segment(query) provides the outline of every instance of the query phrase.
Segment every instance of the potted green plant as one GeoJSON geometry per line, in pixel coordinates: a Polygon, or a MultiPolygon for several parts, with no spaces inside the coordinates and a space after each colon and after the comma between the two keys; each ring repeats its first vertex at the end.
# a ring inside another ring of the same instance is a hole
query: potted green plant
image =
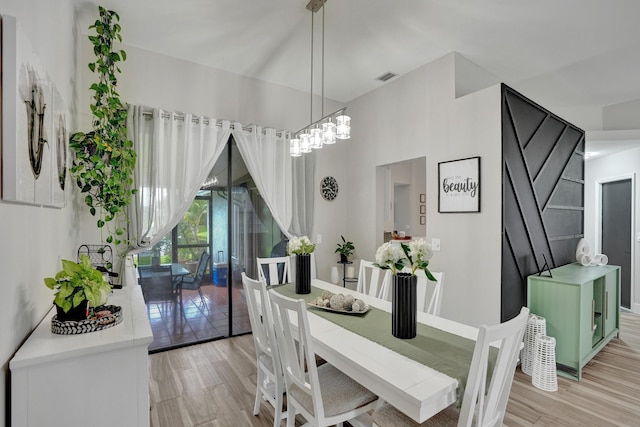
{"type": "Polygon", "coordinates": [[[89,132],[76,132],[70,136],[70,148],[75,155],[69,172],[84,195],[84,201],[92,215],[97,217],[97,227],[102,230],[106,229],[106,236],[102,238],[106,243],[113,244],[119,254],[118,247],[121,243],[126,250],[129,242],[127,235],[128,217],[126,209],[136,191],[133,187],[133,172],[136,161],[136,155],[132,141],[128,139],[126,130],[127,108],[120,99],[117,89],[117,74],[120,73],[119,62],[126,60],[126,52],[115,48],[115,41],[122,42],[118,14],[99,6],[100,18],[88,28],[95,30],[95,34],[88,37],[93,44],[96,60],[88,64],[90,70],[97,75],[97,81],[92,84],[90,88],[93,93],[91,108],[93,130],[89,132]]]}
{"type": "Polygon", "coordinates": [[[342,243],[338,243],[336,249],[334,253],[340,253],[340,263],[347,263],[349,256],[355,252],[355,247],[352,241],[347,241],[341,234],[342,243]]]}
{"type": "Polygon", "coordinates": [[[57,309],[58,321],[79,321],[87,318],[88,305],[95,308],[105,303],[107,297],[111,290],[111,286],[102,273],[91,266],[89,258],[85,255],[81,255],[79,263],[62,259],[62,269],[52,278],[44,278],[45,286],[55,291],[54,303],[57,309]]]}

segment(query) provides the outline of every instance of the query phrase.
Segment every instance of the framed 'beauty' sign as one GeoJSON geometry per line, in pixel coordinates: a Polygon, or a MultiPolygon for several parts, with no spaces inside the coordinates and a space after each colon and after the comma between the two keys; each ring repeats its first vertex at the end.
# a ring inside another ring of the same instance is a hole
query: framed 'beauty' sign
{"type": "Polygon", "coordinates": [[[438,180],[439,184],[438,201],[438,212],[443,213],[480,212],[480,157],[469,158],[438,163],[438,180]]]}

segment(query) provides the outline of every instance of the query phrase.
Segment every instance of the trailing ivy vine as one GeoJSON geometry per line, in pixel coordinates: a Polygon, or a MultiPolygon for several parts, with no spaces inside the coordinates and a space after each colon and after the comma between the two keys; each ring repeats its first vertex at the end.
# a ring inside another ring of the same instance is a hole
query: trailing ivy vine
{"type": "Polygon", "coordinates": [[[133,187],[133,172],[136,160],[136,155],[132,141],[128,140],[126,131],[127,109],[120,99],[117,89],[117,74],[121,73],[118,63],[126,60],[125,50],[115,50],[114,41],[122,42],[121,31],[118,14],[99,6],[100,18],[88,28],[95,31],[95,35],[89,36],[96,59],[88,64],[90,70],[97,75],[97,81],[91,85],[90,89],[93,93],[93,100],[90,106],[92,117],[92,131],[86,133],[76,132],[70,137],[70,147],[75,155],[70,171],[82,193],[86,193],[84,201],[92,215],[97,217],[97,227],[103,230],[103,241],[110,244],[128,246],[130,242],[127,233],[128,217],[126,208],[136,191],[133,187]]]}

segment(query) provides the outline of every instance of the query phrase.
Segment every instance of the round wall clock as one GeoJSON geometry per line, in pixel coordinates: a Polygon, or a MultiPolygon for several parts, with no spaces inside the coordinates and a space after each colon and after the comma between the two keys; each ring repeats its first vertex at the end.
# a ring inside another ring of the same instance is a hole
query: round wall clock
{"type": "Polygon", "coordinates": [[[338,192],[338,184],[335,178],[330,176],[322,178],[320,185],[320,189],[322,197],[326,200],[330,201],[334,200],[337,196],[338,192]]]}

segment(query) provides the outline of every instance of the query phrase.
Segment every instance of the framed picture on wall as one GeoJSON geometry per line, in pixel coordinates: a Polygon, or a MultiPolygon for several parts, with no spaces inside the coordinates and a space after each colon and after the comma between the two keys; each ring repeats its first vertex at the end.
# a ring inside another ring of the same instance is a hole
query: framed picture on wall
{"type": "Polygon", "coordinates": [[[420,193],[419,200],[420,203],[426,203],[426,194],[424,193],[420,193]]]}
{"type": "Polygon", "coordinates": [[[480,212],[480,156],[456,160],[443,162],[438,163],[438,212],[443,213],[475,213],[480,212]]]}
{"type": "Polygon", "coordinates": [[[421,215],[425,215],[426,213],[426,205],[420,205],[420,206],[419,210],[421,215]]]}
{"type": "MultiPolygon", "coordinates": [[[[2,123],[0,127],[2,143],[1,169],[2,199],[6,201],[32,205],[64,207],[64,189],[58,190],[55,186],[59,176],[55,159],[56,136],[53,117],[54,105],[64,109],[61,97],[54,101],[55,86],[47,71],[15,17],[2,15],[1,59],[2,79],[2,123]]],[[[61,135],[61,141],[66,148],[67,137],[61,135]]]]}
{"type": "Polygon", "coordinates": [[[420,218],[420,225],[425,225],[426,223],[426,217],[423,215],[421,215],[420,218]]]}

